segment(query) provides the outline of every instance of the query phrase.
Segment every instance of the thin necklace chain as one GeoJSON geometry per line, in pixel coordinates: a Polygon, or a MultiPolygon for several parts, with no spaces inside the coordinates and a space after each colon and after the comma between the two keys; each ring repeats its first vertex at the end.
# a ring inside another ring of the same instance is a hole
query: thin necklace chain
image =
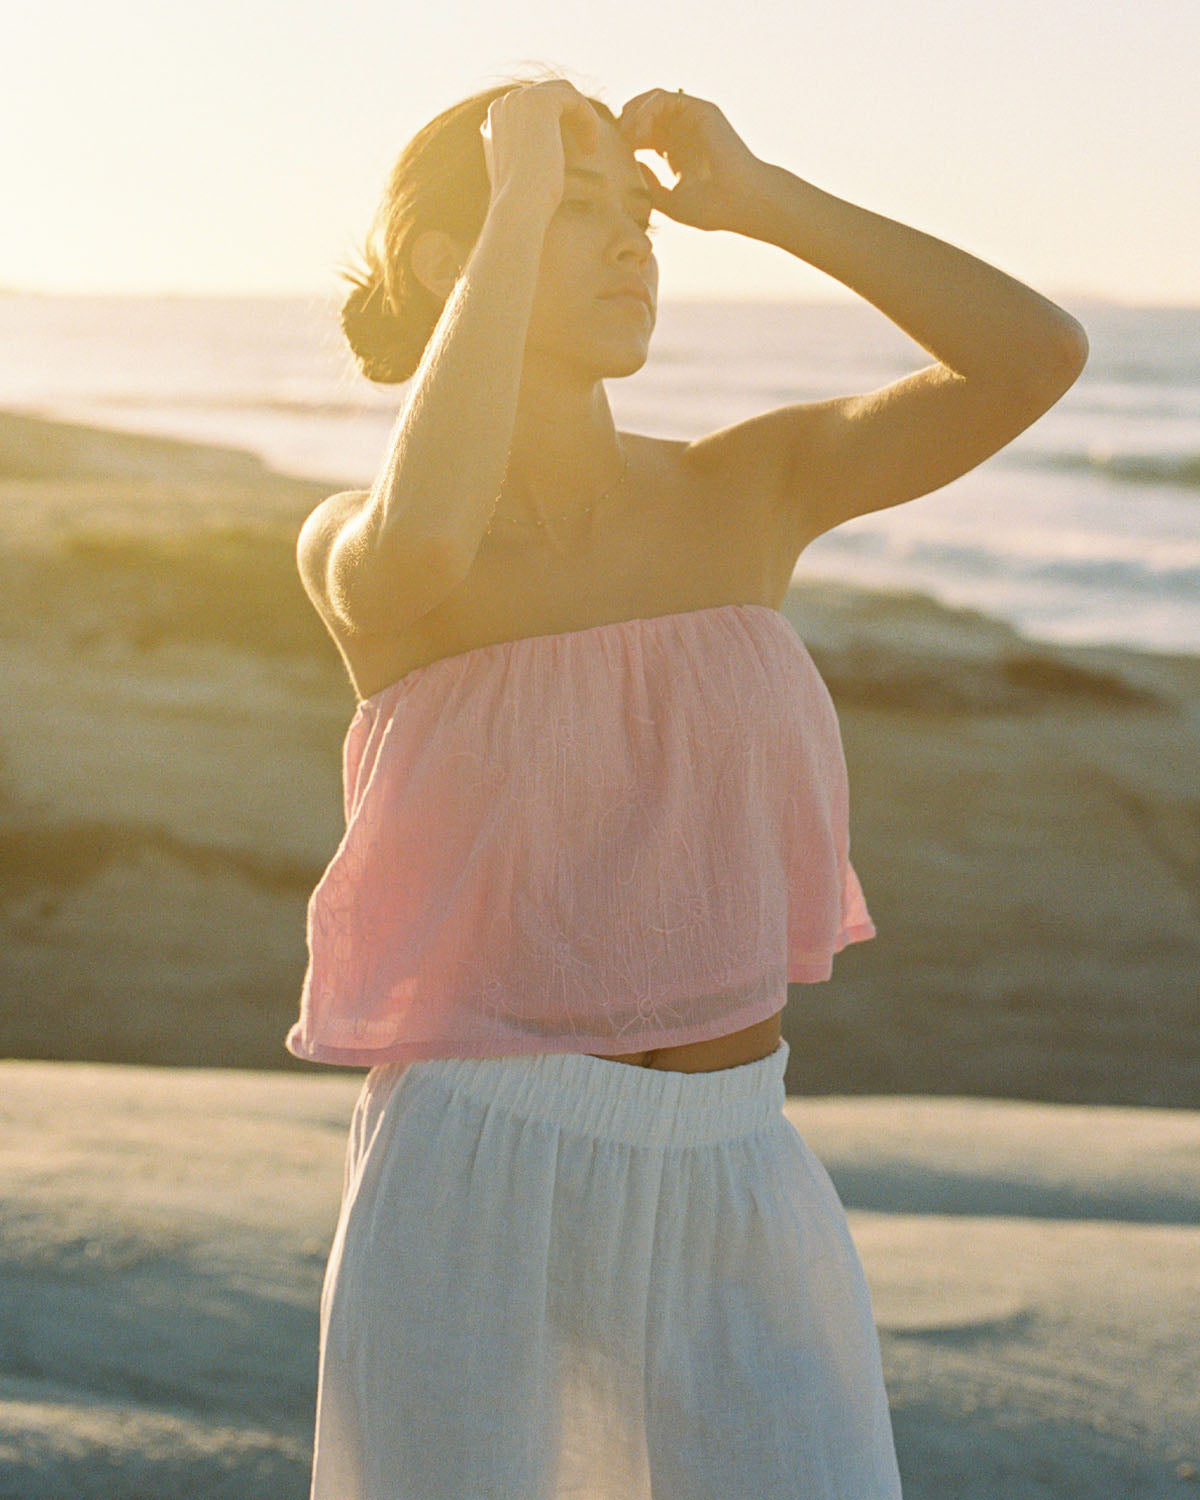
{"type": "MultiPolygon", "coordinates": [[[[629,456],[626,450],[621,473],[616,481],[592,503],[591,508],[593,512],[600,504],[614,492],[625,479],[629,465],[629,456]]],[[[548,524],[544,519],[536,518],[531,521],[524,518],[505,515],[498,516],[494,515],[488,529],[498,520],[507,521],[519,525],[535,525],[543,528],[548,524]]]]}

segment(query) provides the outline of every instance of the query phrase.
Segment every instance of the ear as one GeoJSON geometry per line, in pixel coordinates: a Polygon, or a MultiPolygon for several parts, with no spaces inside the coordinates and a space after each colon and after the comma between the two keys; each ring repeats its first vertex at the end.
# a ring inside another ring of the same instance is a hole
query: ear
{"type": "Polygon", "coordinates": [[[468,256],[466,248],[450,234],[441,230],[427,230],[418,235],[409,252],[409,261],[415,276],[424,287],[443,302],[453,289],[468,256]]]}

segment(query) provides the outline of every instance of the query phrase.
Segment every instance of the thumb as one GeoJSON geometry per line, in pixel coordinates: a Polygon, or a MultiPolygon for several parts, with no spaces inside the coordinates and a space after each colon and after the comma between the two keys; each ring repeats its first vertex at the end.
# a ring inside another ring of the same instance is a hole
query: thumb
{"type": "Polygon", "coordinates": [[[646,163],[638,161],[637,166],[645,184],[651,195],[653,208],[664,211],[670,198],[670,191],[660,183],[653,171],[646,163]]]}

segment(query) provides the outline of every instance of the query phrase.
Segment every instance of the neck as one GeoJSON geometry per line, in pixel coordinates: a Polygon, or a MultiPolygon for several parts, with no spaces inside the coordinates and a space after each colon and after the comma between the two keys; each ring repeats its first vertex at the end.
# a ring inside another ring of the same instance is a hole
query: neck
{"type": "Polygon", "coordinates": [[[553,526],[587,521],[609,491],[621,482],[629,456],[617,434],[603,384],[597,380],[581,391],[556,389],[552,396],[523,384],[504,480],[493,518],[553,526]]]}

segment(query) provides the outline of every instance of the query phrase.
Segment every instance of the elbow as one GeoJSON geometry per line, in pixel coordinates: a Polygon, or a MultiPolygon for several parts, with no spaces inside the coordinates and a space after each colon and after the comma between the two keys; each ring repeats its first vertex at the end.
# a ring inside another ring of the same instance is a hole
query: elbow
{"type": "Polygon", "coordinates": [[[1078,379],[1088,360],[1089,344],[1085,328],[1076,320],[1064,314],[1063,324],[1048,349],[1037,358],[1027,376],[1027,383],[1035,394],[1057,401],[1078,379]]]}
{"type": "Polygon", "coordinates": [[[1065,347],[1064,358],[1070,371],[1070,379],[1072,383],[1079,376],[1086,364],[1089,356],[1090,347],[1085,328],[1076,320],[1070,317],[1065,334],[1065,347]]]}
{"type": "Polygon", "coordinates": [[[1087,362],[1089,351],[1087,335],[1082,325],[1065,313],[1050,328],[1043,330],[1035,340],[1027,340],[1019,351],[1011,348],[1006,359],[997,362],[990,373],[972,377],[989,381],[1006,392],[1009,400],[1041,410],[1047,409],[1058,401],[1077,380],[1087,362]]]}
{"type": "Polygon", "coordinates": [[[324,578],[324,591],[331,610],[348,633],[395,636],[437,607],[461,581],[457,557],[443,541],[412,538],[396,526],[373,532],[366,512],[343,528],[330,547],[324,578]]]}

